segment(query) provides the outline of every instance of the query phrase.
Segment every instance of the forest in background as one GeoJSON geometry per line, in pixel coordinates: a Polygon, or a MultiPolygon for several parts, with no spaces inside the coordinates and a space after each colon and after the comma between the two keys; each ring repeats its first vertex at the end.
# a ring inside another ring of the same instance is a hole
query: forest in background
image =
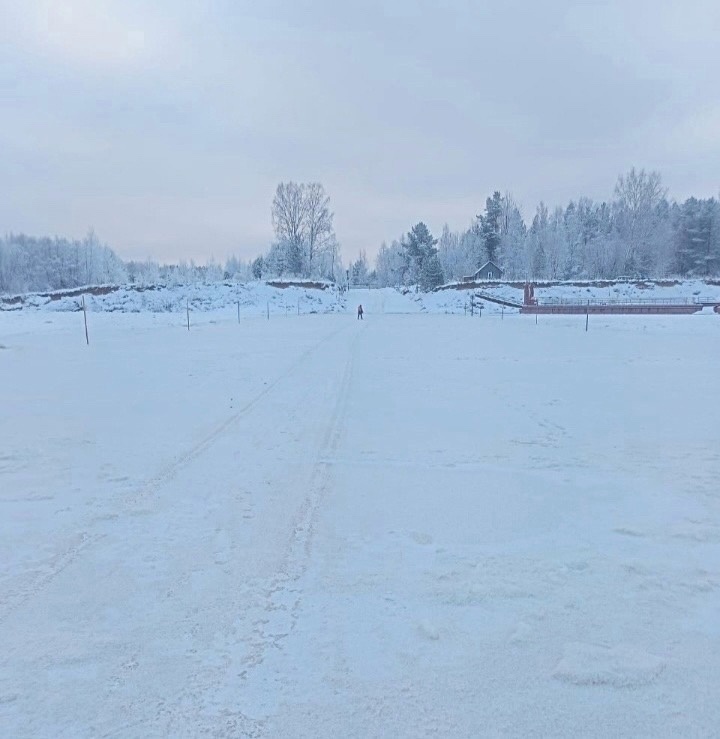
{"type": "Polygon", "coordinates": [[[551,210],[541,202],[528,224],[512,194],[497,191],[487,198],[483,211],[470,217],[467,229],[453,232],[446,224],[436,238],[424,222],[418,222],[405,234],[381,245],[373,265],[362,250],[347,266],[343,264],[328,195],[321,183],[279,183],[270,209],[274,238],[266,253],[251,262],[231,257],[221,265],[212,260],[202,266],[190,261],[164,265],[154,261],[124,261],[91,230],[83,240],[9,234],[0,240],[0,293],[17,293],[71,288],[91,284],[139,284],[211,282],[226,279],[242,281],[275,277],[321,278],[343,283],[384,286],[417,285],[426,290],[471,275],[487,260],[497,263],[508,280],[557,280],[720,276],[720,204],[716,198],[689,198],[680,203],[669,198],[659,173],[633,169],[618,178],[611,201],[596,202],[584,196],[551,210]]]}

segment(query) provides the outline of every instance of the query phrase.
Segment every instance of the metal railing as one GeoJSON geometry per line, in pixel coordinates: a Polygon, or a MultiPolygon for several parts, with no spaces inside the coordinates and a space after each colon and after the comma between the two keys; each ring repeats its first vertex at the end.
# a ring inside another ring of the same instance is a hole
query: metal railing
{"type": "Polygon", "coordinates": [[[536,300],[536,305],[546,305],[550,306],[557,305],[589,306],[636,305],[715,305],[720,303],[719,298],[703,297],[683,298],[679,297],[677,298],[639,298],[617,299],[613,298],[605,299],[592,299],[540,298],[536,300]]]}

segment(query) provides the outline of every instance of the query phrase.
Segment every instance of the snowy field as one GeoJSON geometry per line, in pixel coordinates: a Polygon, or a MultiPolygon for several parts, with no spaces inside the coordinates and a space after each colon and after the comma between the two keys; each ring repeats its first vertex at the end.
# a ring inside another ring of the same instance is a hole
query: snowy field
{"type": "Polygon", "coordinates": [[[584,316],[482,316],[422,314],[418,302],[395,293],[357,291],[347,301],[367,309],[363,323],[347,313],[234,318],[231,310],[205,313],[187,332],[182,314],[90,314],[91,346],[85,346],[81,314],[25,311],[0,315],[0,736],[21,737],[696,737],[717,736],[720,719],[720,433],[718,424],[720,316],[593,316],[586,334],[584,316]]]}

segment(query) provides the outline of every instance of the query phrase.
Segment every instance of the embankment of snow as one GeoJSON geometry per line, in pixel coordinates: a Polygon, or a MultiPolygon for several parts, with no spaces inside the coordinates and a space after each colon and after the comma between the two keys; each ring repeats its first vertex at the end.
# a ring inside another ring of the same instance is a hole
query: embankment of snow
{"type": "MultiPolygon", "coordinates": [[[[460,283],[448,285],[430,293],[416,292],[415,288],[352,288],[349,293],[342,293],[334,283],[289,280],[281,281],[237,283],[229,281],[203,284],[165,285],[94,286],[61,291],[0,297],[0,311],[14,311],[26,309],[64,312],[81,310],[83,296],[88,310],[93,312],[158,313],[183,313],[189,305],[190,311],[234,310],[239,303],[241,315],[304,313],[325,313],[344,312],[362,302],[368,316],[386,313],[439,313],[462,314],[470,310],[470,300],[474,298],[474,311],[492,315],[517,313],[519,309],[493,302],[487,297],[520,305],[523,301],[523,283],[514,282],[460,283]]],[[[535,297],[542,303],[562,301],[583,304],[589,301],[636,302],[650,298],[682,302],[693,301],[720,302],[720,281],[694,279],[682,281],[652,281],[542,282],[534,283],[535,297]]]]}
{"type": "MultiPolygon", "coordinates": [[[[619,301],[631,303],[648,299],[656,299],[684,301],[706,299],[720,301],[720,281],[692,279],[686,280],[628,281],[612,281],[534,282],[534,295],[540,302],[561,301],[582,304],[588,301],[619,301]]],[[[523,282],[488,282],[484,283],[453,283],[430,293],[421,294],[422,304],[427,312],[462,313],[469,309],[471,297],[480,293],[500,299],[523,304],[523,282]]],[[[475,297],[475,305],[482,304],[484,313],[512,313],[518,310],[475,297]]]]}
{"type": "Polygon", "coordinates": [[[9,298],[0,298],[0,310],[14,310],[31,309],[63,312],[81,310],[83,297],[89,312],[159,312],[180,313],[189,308],[193,311],[212,311],[239,306],[241,314],[274,313],[331,313],[345,310],[345,299],[335,284],[322,282],[306,283],[296,282],[286,285],[273,285],[258,281],[246,283],[225,282],[202,284],[135,286],[100,286],[45,293],[35,293],[9,298]]]}

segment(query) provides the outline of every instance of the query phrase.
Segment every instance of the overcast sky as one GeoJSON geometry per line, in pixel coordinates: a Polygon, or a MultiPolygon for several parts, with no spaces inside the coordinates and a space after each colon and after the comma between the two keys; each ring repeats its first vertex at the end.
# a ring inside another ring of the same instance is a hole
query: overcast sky
{"type": "Polygon", "coordinates": [[[438,234],[444,222],[463,229],[494,189],[513,192],[529,221],[540,199],[553,206],[585,194],[599,200],[610,198],[618,175],[633,166],[660,170],[673,197],[717,195],[720,185],[720,5],[717,0],[593,2],[547,1],[295,0],[0,0],[0,231],[82,237],[90,226],[124,258],[196,259],[257,256],[271,241],[270,203],[278,181],[322,181],[332,199],[337,233],[348,259],[363,248],[373,256],[383,239],[392,240],[422,219],[438,234]]]}

